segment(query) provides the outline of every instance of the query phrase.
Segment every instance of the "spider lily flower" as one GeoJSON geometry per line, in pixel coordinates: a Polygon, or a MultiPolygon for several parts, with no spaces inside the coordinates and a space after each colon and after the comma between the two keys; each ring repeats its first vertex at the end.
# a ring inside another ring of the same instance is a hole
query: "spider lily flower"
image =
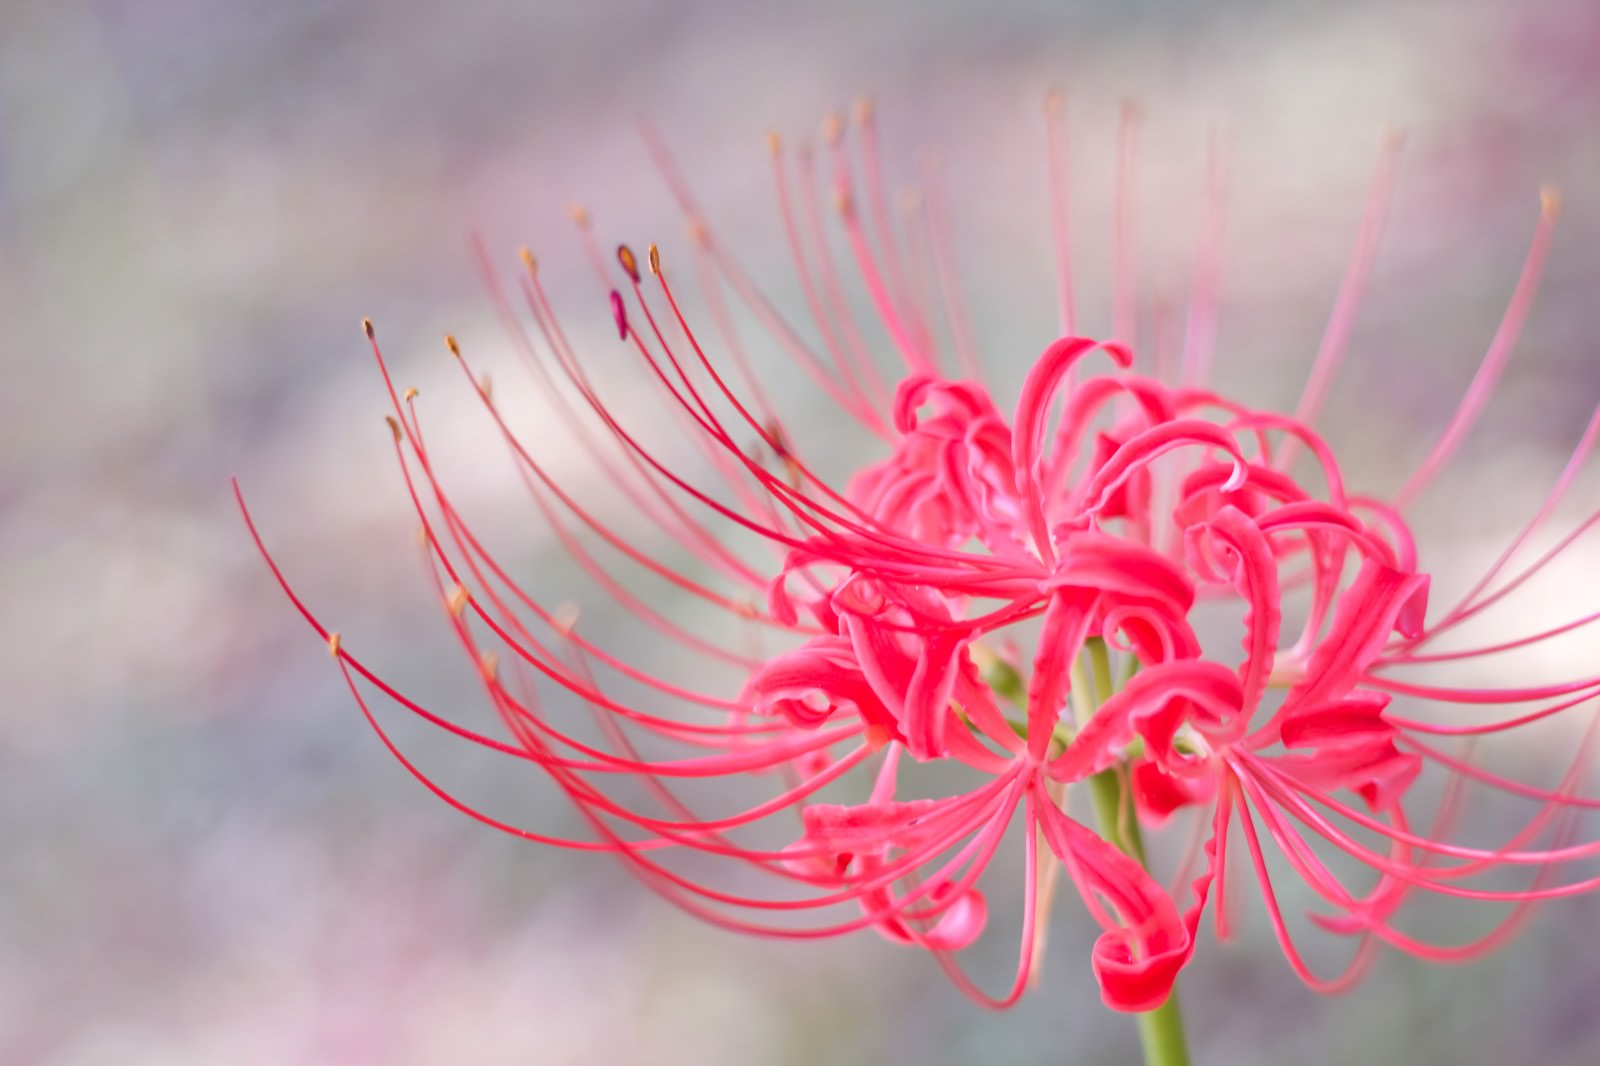
{"type": "Polygon", "coordinates": [[[1533,299],[1558,210],[1548,195],[1503,321],[1453,418],[1405,488],[1389,500],[1353,492],[1314,424],[1345,350],[1386,211],[1399,143],[1386,144],[1347,275],[1295,412],[1258,411],[1209,390],[1225,178],[1213,165],[1188,334],[1180,351],[1141,352],[1130,232],[1137,115],[1127,115],[1119,155],[1115,305],[1119,341],[1084,338],[1076,326],[1061,108],[1053,97],[1046,132],[1061,337],[1045,346],[1011,403],[989,391],[960,298],[938,190],[895,227],[870,107],[825,126],[822,156],[771,144],[779,212],[811,322],[793,326],[724,246],[654,134],[649,146],[689,222],[708,320],[692,322],[654,245],[645,263],[625,244],[608,266],[585,212],[576,216],[620,341],[699,454],[693,476],[612,413],[607,387],[558,322],[532,256],[524,253],[520,310],[484,263],[492,297],[571,441],[622,495],[639,522],[610,525],[518,435],[456,341],[447,344],[552,532],[596,588],[679,652],[743,676],[732,688],[697,687],[693,671],[659,677],[513,576],[456,509],[426,443],[414,390],[398,390],[367,323],[390,403],[394,452],[443,614],[478,672],[490,723],[428,709],[385,680],[302,601],[245,517],[283,590],[327,644],[367,721],[410,773],[466,815],[527,840],[611,854],[671,902],[722,927],[787,939],[867,930],[930,951],[965,992],[991,1007],[1013,1004],[1032,983],[1057,882],[1064,875],[1102,930],[1090,963],[1108,1005],[1144,1011],[1166,1002],[1209,908],[1226,934],[1240,870],[1250,871],[1292,969],[1315,988],[1334,991],[1359,977],[1383,943],[1432,960],[1466,957],[1504,940],[1534,903],[1600,886],[1563,869],[1600,851],[1577,837],[1592,726],[1558,782],[1511,781],[1442,746],[1442,737],[1495,738],[1556,715],[1585,713],[1600,691],[1600,676],[1491,688],[1418,681],[1407,671],[1493,656],[1592,624],[1600,609],[1499,645],[1439,654],[1431,643],[1497,606],[1600,520],[1600,512],[1533,562],[1517,562],[1575,481],[1600,429],[1593,419],[1544,505],[1463,599],[1440,611],[1404,512],[1448,463],[1494,391],[1533,299]],[[545,775],[575,809],[583,832],[510,822],[476,809],[430,778],[392,739],[373,694],[453,735],[545,775]],[[764,327],[764,342],[803,368],[845,421],[882,443],[878,458],[837,483],[810,462],[746,353],[732,305],[764,327]],[[1317,895],[1316,929],[1356,945],[1341,973],[1313,973],[1277,900],[1269,848],[1317,895]],[[1468,944],[1427,944],[1395,926],[1401,905],[1435,896],[1503,904],[1488,932],[1468,944]],[[1016,970],[995,992],[969,978],[956,956],[985,932],[996,889],[1022,897],[1016,970]],[[665,583],[781,649],[744,651],[688,627],[635,590],[638,579],[665,583]],[[1469,789],[1535,802],[1535,812],[1506,840],[1483,846],[1451,835],[1469,789]],[[1175,876],[1159,881],[1146,865],[1136,827],[1188,816],[1195,826],[1175,876]],[[1239,628],[1220,642],[1196,623],[1201,603],[1235,604],[1239,628]],[[712,811],[684,785],[733,780],[749,801],[712,811]],[[1424,775],[1444,784],[1432,826],[1413,824],[1424,775]],[[847,300],[846,271],[860,276],[878,321],[860,322],[847,300]],[[819,169],[852,262],[833,260],[819,169]],[[1433,714],[1398,714],[1395,698],[1434,704],[1433,714]],[[1096,802],[1098,827],[1073,812],[1085,792],[1096,802]],[[694,562],[669,563],[659,533],[694,562]],[[1020,869],[1002,848],[1020,841],[1020,869]]]}

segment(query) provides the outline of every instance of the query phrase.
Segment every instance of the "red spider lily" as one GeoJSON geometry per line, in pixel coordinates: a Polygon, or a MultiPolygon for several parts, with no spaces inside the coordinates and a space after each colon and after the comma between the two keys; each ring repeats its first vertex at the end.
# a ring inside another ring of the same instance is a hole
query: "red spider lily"
{"type": "Polygon", "coordinates": [[[814,156],[790,163],[772,141],[779,207],[816,341],[788,323],[711,231],[664,150],[650,138],[665,178],[689,217],[715,341],[689,322],[653,245],[646,273],[625,245],[614,276],[578,218],[620,335],[712,474],[689,476],[612,415],[604,390],[559,326],[530,255],[520,283],[532,332],[490,275],[491,293],[566,428],[640,517],[695,561],[684,567],[599,517],[518,438],[452,339],[448,346],[509,448],[532,499],[577,566],[671,647],[744,672],[742,688],[718,694],[638,668],[564,611],[521,587],[467,525],[437,475],[410,392],[398,393],[373,341],[391,401],[395,455],[419,520],[429,575],[505,732],[492,734],[419,705],[377,675],[310,611],[268,556],[285,591],[329,646],[363,713],[393,754],[430,790],[475,819],[530,840],[611,853],[675,904],[726,928],[780,937],[822,937],[864,928],[930,950],[965,991],[992,1007],[1013,1004],[1030,984],[1059,863],[1103,931],[1091,961],[1107,1004],[1148,1011],[1167,1000],[1209,902],[1225,933],[1236,827],[1290,966],[1312,986],[1331,991],[1356,979],[1383,943],[1429,959],[1463,958],[1500,942],[1534,902],[1596,888],[1600,879],[1561,875],[1561,866],[1600,855],[1600,843],[1573,843],[1577,815],[1600,804],[1580,795],[1593,729],[1554,788],[1515,782],[1438,747],[1439,736],[1487,737],[1581,708],[1600,694],[1600,674],[1552,684],[1481,688],[1402,680],[1405,668],[1492,656],[1566,633],[1600,618],[1600,605],[1573,621],[1490,647],[1435,654],[1429,644],[1505,600],[1600,519],[1600,511],[1538,560],[1510,569],[1572,484],[1600,429],[1593,419],[1543,507],[1460,602],[1429,614],[1428,581],[1403,513],[1448,462],[1494,390],[1532,300],[1557,211],[1548,196],[1518,284],[1477,375],[1434,450],[1393,500],[1352,494],[1314,423],[1343,355],[1382,224],[1398,145],[1386,146],[1351,264],[1295,414],[1255,411],[1208,390],[1225,179],[1214,165],[1188,331],[1181,351],[1136,357],[1131,232],[1135,115],[1125,125],[1119,159],[1116,343],[1076,336],[1060,106],[1051,103],[1048,137],[1061,338],[1044,348],[1008,413],[982,384],[934,189],[907,222],[903,249],[889,213],[871,109],[826,128],[828,182],[852,260],[903,371],[888,388],[825,237],[814,156]],[[400,752],[368,699],[374,690],[441,729],[542,771],[571,801],[587,832],[563,837],[507,823],[459,801],[400,752]],[[726,301],[730,293],[852,422],[883,442],[885,454],[835,489],[801,453],[746,357],[726,301]],[[953,960],[987,925],[985,890],[1007,837],[1021,838],[1022,926],[1016,973],[998,995],[979,990],[953,960]],[[1315,924],[1358,945],[1344,972],[1321,978],[1303,961],[1274,895],[1267,842],[1325,905],[1315,924]],[[784,651],[745,655],[649,606],[631,586],[635,574],[663,580],[757,633],[790,635],[784,651]],[[1510,904],[1488,934],[1463,946],[1423,943],[1394,925],[1401,904],[1428,895],[1510,904]],[[1509,839],[1483,846],[1451,836],[1469,785],[1538,803],[1509,839]],[[1197,830],[1171,890],[1151,875],[1125,829],[1193,811],[1197,830]],[[689,780],[729,778],[761,793],[745,806],[709,813],[683,793],[689,780]],[[1102,835],[1068,813],[1072,795],[1111,782],[1125,800],[1102,835]],[[1237,604],[1242,658],[1195,628],[1200,602],[1237,604]],[[1447,782],[1432,828],[1412,825],[1419,776],[1431,767],[1447,782]],[[1393,714],[1396,695],[1438,705],[1429,717],[1393,714]],[[1533,706],[1497,720],[1466,711],[1510,704],[1533,706]],[[1305,611],[1298,629],[1285,620],[1291,594],[1305,611]],[[569,714],[574,701],[593,713],[592,732],[569,714]],[[1497,878],[1526,868],[1528,882],[1508,888],[1497,878]]]}

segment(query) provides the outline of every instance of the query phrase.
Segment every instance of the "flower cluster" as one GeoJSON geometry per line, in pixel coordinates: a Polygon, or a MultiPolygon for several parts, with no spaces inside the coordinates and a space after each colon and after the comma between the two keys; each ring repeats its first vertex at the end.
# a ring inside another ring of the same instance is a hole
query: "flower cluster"
{"type": "MultiPolygon", "coordinates": [[[[636,667],[568,612],[518,585],[452,505],[425,445],[413,391],[397,392],[380,354],[397,457],[419,520],[431,578],[504,730],[493,734],[417,704],[373,672],[278,579],[330,648],[374,730],[423,784],[476,819],[532,840],[611,853],[673,903],[728,929],[810,938],[864,929],[929,950],[972,997],[1009,1006],[1030,986],[1055,889],[1064,875],[1102,930],[1090,961],[1107,1004],[1148,1011],[1166,1002],[1208,907],[1225,933],[1238,870],[1251,870],[1290,966],[1312,986],[1332,990],[1357,978],[1382,943],[1435,960],[1468,956],[1503,939],[1532,903],[1596,886],[1559,869],[1600,849],[1574,841],[1589,739],[1552,787],[1513,782],[1441,747],[1440,737],[1493,735],[1582,707],[1600,694],[1600,675],[1524,687],[1456,687],[1405,680],[1406,667],[1489,656],[1564,633],[1599,618],[1600,611],[1499,646],[1430,654],[1428,644],[1503,601],[1600,517],[1530,564],[1512,566],[1571,485],[1600,428],[1593,420],[1543,507],[1489,572],[1449,609],[1437,610],[1403,511],[1450,459],[1493,391],[1532,300],[1557,210],[1549,195],[1503,323],[1454,418],[1407,486],[1389,501],[1352,492],[1313,424],[1343,352],[1380,229],[1398,145],[1386,147],[1349,272],[1299,408],[1291,416],[1244,407],[1208,388],[1221,190],[1212,191],[1188,335],[1180,351],[1148,354],[1133,347],[1139,302],[1127,254],[1116,256],[1118,342],[1076,335],[1060,107],[1052,100],[1047,134],[1062,336],[1044,347],[1010,406],[986,388],[960,302],[937,196],[914,203],[899,235],[890,216],[871,109],[825,128],[826,154],[772,152],[782,219],[811,318],[811,338],[785,320],[716,237],[657,140],[650,145],[687,215],[715,338],[690,325],[654,245],[645,268],[625,245],[612,275],[582,214],[579,225],[607,288],[617,332],[698,451],[699,475],[686,474],[611,413],[604,386],[558,325],[531,255],[520,280],[529,330],[500,287],[490,289],[566,427],[638,518],[625,529],[604,522],[517,436],[453,339],[450,346],[551,529],[596,587],[682,652],[743,674],[736,691],[708,692],[636,667]],[[587,832],[571,839],[502,822],[450,795],[396,747],[367,698],[374,690],[448,732],[540,770],[571,800],[587,832]],[[803,455],[744,352],[727,295],[831,398],[840,419],[881,442],[880,456],[836,488],[803,455]],[[1019,850],[1022,922],[1016,974],[997,994],[980,990],[954,958],[985,930],[999,856],[1019,850]],[[1315,926],[1356,945],[1346,970],[1320,977],[1304,961],[1274,895],[1269,849],[1319,897],[1315,926]],[[1483,937],[1465,945],[1425,944],[1394,924],[1402,903],[1431,894],[1509,904],[1483,937]],[[783,649],[753,654],[707,638],[644,601],[623,570],[662,580],[783,649]],[[1469,786],[1534,801],[1534,812],[1511,838],[1484,846],[1451,835],[1469,786]],[[819,186],[832,188],[834,215],[901,371],[887,384],[826,238],[819,186]],[[1169,882],[1149,872],[1138,831],[1177,816],[1193,819],[1189,845],[1169,882]],[[737,780],[761,796],[732,812],[707,813],[681,786],[706,778],[737,780]],[[1412,825],[1419,777],[1431,767],[1446,784],[1431,827],[1412,825]],[[1237,628],[1221,642],[1197,621],[1200,604],[1221,606],[1237,628]],[[1437,705],[1430,714],[1397,714],[1397,696],[1437,705]],[[660,534],[694,562],[669,564],[660,534]],[[1526,869],[1516,888],[1483,877],[1526,869]]],[[[1122,180],[1115,213],[1123,246],[1132,184],[1122,180]]],[[[1132,119],[1120,155],[1131,168],[1132,119]]]]}

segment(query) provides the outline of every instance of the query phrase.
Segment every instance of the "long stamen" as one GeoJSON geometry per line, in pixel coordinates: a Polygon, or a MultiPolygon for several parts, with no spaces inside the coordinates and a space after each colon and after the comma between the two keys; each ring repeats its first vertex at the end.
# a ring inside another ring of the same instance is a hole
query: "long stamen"
{"type": "Polygon", "coordinates": [[[1121,108],[1118,133],[1114,207],[1115,231],[1113,246],[1113,334],[1132,350],[1138,351],[1138,296],[1136,211],[1139,178],[1138,159],[1138,138],[1143,119],[1141,107],[1133,101],[1125,101],[1121,108]]]}
{"type": "Polygon", "coordinates": [[[1072,264],[1067,157],[1063,127],[1064,123],[1065,97],[1057,90],[1052,89],[1046,96],[1045,107],[1048,161],[1047,176],[1049,189],[1052,241],[1055,255],[1058,287],[1058,332],[1060,336],[1073,336],[1076,332],[1076,321],[1072,264]]]}
{"type": "MultiPolygon", "coordinates": [[[[1396,130],[1385,135],[1358,231],[1356,243],[1294,416],[1296,421],[1314,427],[1346,351],[1378,250],[1397,172],[1399,155],[1405,139],[1396,130]]],[[[1292,442],[1285,445],[1274,465],[1281,470],[1290,468],[1295,452],[1292,442]]]]}
{"type": "Polygon", "coordinates": [[[1487,403],[1514,348],[1536,293],[1560,209],[1560,197],[1552,190],[1542,190],[1540,217],[1521,273],[1505,313],[1480,366],[1448,427],[1428,456],[1394,498],[1394,505],[1403,511],[1447,464],[1487,403]]]}
{"type": "Polygon", "coordinates": [[[1191,387],[1203,386],[1210,379],[1216,338],[1221,267],[1230,180],[1228,152],[1219,135],[1214,132],[1207,144],[1205,188],[1192,292],[1183,340],[1180,382],[1191,387]]]}

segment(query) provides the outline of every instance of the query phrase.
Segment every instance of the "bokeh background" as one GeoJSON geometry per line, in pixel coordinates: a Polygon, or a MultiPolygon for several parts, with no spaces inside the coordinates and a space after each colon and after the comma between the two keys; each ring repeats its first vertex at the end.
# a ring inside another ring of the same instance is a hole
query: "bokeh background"
{"type": "MultiPolygon", "coordinates": [[[[533,587],[563,598],[579,590],[437,339],[454,331],[558,467],[568,458],[493,317],[466,246],[476,231],[509,276],[518,244],[533,245],[569,328],[640,425],[660,417],[635,388],[566,213],[581,200],[601,236],[684,255],[683,223],[650,165],[634,122],[658,122],[725,238],[785,308],[799,306],[772,199],[763,132],[813,138],[823,112],[874,93],[896,186],[937,152],[986,364],[1003,392],[1048,338],[1053,321],[1040,110],[1046,85],[1068,91],[1082,290],[1090,328],[1107,328],[1110,163],[1119,100],[1136,97],[1147,113],[1139,240],[1147,294],[1185,297],[1207,130],[1228,131],[1235,170],[1219,354],[1221,380],[1253,402],[1292,404],[1331,304],[1384,128],[1410,135],[1388,237],[1327,425],[1357,486],[1392,490],[1449,416],[1498,320],[1547,181],[1563,188],[1567,208],[1539,305],[1505,384],[1455,470],[1418,507],[1417,522],[1442,588],[1463,587],[1536,503],[1600,395],[1600,11],[1591,3],[1204,3],[1175,0],[836,4],[358,0],[5,0],[0,18],[0,1062],[67,1064],[1117,1063],[1136,1055],[1128,1021],[1102,1012],[1087,969],[1088,922],[1063,900],[1042,987],[1009,1015],[989,1015],[961,1000],[927,959],[872,937],[798,946],[746,940],[696,924],[642,890],[614,863],[527,846],[464,820],[418,788],[369,733],[318,642],[278,594],[248,543],[226,483],[236,473],[285,567],[352,647],[439,706],[474,713],[471,683],[420,572],[359,317],[373,316],[404,381],[421,387],[458,499],[533,587]]],[[[1291,979],[1255,906],[1237,944],[1204,942],[1183,986],[1199,1063],[1585,1063],[1600,1061],[1600,904],[1583,899],[1547,908],[1514,947],[1467,969],[1436,969],[1389,957],[1355,993],[1321,1000],[1291,979]]],[[[433,733],[400,731],[419,761],[503,807],[524,803],[521,771],[433,733]]],[[[1524,599],[1506,624],[1561,621],[1595,602],[1599,555],[1581,548],[1547,591],[1524,599]]],[[[815,396],[789,389],[794,424],[847,462],[815,396]]],[[[1581,634],[1537,667],[1595,661],[1581,634]]],[[[999,943],[973,960],[998,975],[1011,948],[999,943]]],[[[1589,475],[1571,514],[1598,495],[1589,475]]]]}

